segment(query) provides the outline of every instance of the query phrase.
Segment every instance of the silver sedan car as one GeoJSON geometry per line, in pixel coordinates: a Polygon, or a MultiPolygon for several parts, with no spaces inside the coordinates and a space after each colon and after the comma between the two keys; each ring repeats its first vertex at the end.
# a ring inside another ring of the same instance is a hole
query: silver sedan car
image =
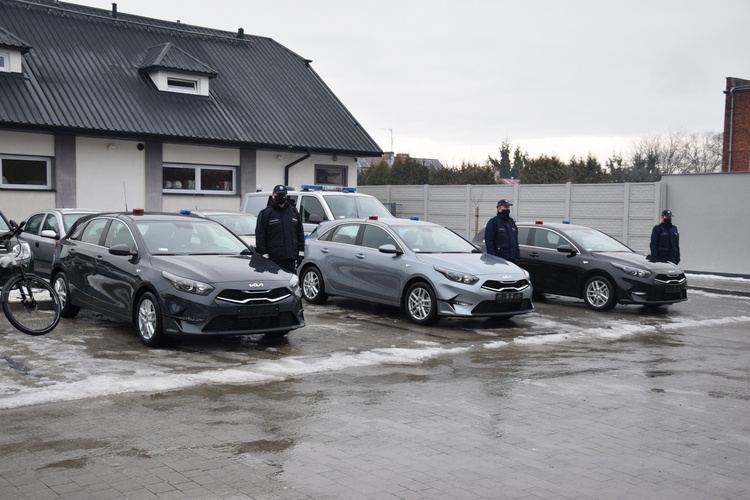
{"type": "Polygon", "coordinates": [[[403,219],[348,220],[323,222],[305,241],[305,257],[299,267],[303,296],[310,303],[321,304],[331,295],[400,306],[411,321],[423,325],[432,324],[441,317],[508,317],[533,311],[532,290],[528,273],[514,264],[500,258],[482,253],[471,243],[447,228],[434,223],[403,219]]]}

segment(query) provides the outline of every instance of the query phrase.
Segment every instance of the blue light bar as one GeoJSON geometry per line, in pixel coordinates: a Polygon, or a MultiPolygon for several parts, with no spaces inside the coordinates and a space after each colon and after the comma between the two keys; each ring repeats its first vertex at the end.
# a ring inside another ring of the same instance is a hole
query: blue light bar
{"type": "Polygon", "coordinates": [[[356,192],[357,188],[355,187],[346,187],[330,185],[314,185],[304,184],[300,186],[302,191],[332,191],[347,192],[351,193],[356,192]]]}
{"type": "Polygon", "coordinates": [[[181,209],[179,213],[182,215],[191,215],[191,210],[187,209],[181,209]]]}

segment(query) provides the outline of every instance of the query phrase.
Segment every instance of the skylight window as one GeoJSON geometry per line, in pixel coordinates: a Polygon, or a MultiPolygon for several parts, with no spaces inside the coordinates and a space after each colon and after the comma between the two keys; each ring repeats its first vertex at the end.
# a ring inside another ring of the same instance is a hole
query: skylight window
{"type": "Polygon", "coordinates": [[[0,72],[6,72],[10,71],[9,64],[9,55],[6,53],[0,52],[0,72]]]}

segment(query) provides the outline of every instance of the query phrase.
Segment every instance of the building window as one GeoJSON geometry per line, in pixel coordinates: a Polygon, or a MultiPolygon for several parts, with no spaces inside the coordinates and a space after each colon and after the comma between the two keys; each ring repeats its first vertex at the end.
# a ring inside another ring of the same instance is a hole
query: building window
{"type": "Polygon", "coordinates": [[[3,188],[24,189],[51,189],[51,161],[49,158],[37,157],[0,155],[0,184],[3,188]]]}
{"type": "Polygon", "coordinates": [[[330,185],[347,186],[347,167],[323,165],[315,165],[315,184],[326,185],[330,185]]]}
{"type": "Polygon", "coordinates": [[[0,72],[8,72],[10,71],[9,62],[9,54],[1,52],[0,53],[0,72]]]}
{"type": "Polygon", "coordinates": [[[198,93],[198,84],[197,80],[181,79],[177,78],[169,77],[167,79],[167,89],[175,92],[194,93],[192,94],[198,93]]]}
{"type": "Polygon", "coordinates": [[[165,164],[163,168],[163,193],[185,193],[236,194],[235,188],[236,178],[236,169],[231,167],[200,166],[165,164]]]}

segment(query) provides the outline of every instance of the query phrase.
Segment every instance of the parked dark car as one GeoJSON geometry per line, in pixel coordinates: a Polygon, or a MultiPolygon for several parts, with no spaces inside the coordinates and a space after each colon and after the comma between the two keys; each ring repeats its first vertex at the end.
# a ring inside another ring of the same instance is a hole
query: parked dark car
{"type": "Polygon", "coordinates": [[[274,263],[257,254],[237,236],[216,221],[191,215],[152,213],[136,210],[132,212],[98,214],[78,223],[67,237],[63,238],[57,248],[51,280],[63,303],[63,317],[74,317],[82,307],[134,323],[144,345],[156,346],[167,336],[206,336],[260,334],[279,337],[305,325],[297,276],[284,271],[274,263]]]}
{"type": "Polygon", "coordinates": [[[305,299],[312,303],[323,303],[329,294],[402,307],[408,319],[417,324],[430,325],[442,317],[506,317],[533,312],[532,293],[528,273],[506,260],[479,252],[472,244],[451,230],[430,222],[393,218],[379,219],[375,217],[365,220],[348,219],[321,223],[306,240],[304,258],[299,270],[305,299]]]}
{"type": "MultiPolygon", "coordinates": [[[[599,311],[611,310],[616,304],[635,304],[652,307],[677,303],[687,300],[687,281],[684,273],[677,265],[649,261],[646,256],[638,253],[603,232],[580,225],[554,223],[518,223],[520,254],[518,264],[530,273],[535,294],[551,294],[581,298],[589,308],[599,311]]],[[[472,242],[484,250],[483,232],[479,232],[472,242]]]]}
{"type": "Polygon", "coordinates": [[[95,210],[68,208],[70,209],[50,209],[37,212],[28,217],[24,232],[19,236],[23,240],[28,242],[34,255],[34,273],[49,279],[54,257],[56,243],[69,232],[74,223],[82,217],[100,212],[95,210]]]}
{"type": "MultiPolygon", "coordinates": [[[[15,256],[17,263],[24,265],[29,272],[34,272],[34,262],[32,253],[28,244],[22,240],[19,242],[14,237],[10,243],[10,251],[15,256]]],[[[13,222],[9,221],[0,211],[0,235],[4,235],[16,227],[13,222]]],[[[6,283],[13,273],[11,269],[0,267],[0,289],[6,283]]],[[[8,250],[4,245],[0,245],[0,255],[8,254],[8,250]]]]}

